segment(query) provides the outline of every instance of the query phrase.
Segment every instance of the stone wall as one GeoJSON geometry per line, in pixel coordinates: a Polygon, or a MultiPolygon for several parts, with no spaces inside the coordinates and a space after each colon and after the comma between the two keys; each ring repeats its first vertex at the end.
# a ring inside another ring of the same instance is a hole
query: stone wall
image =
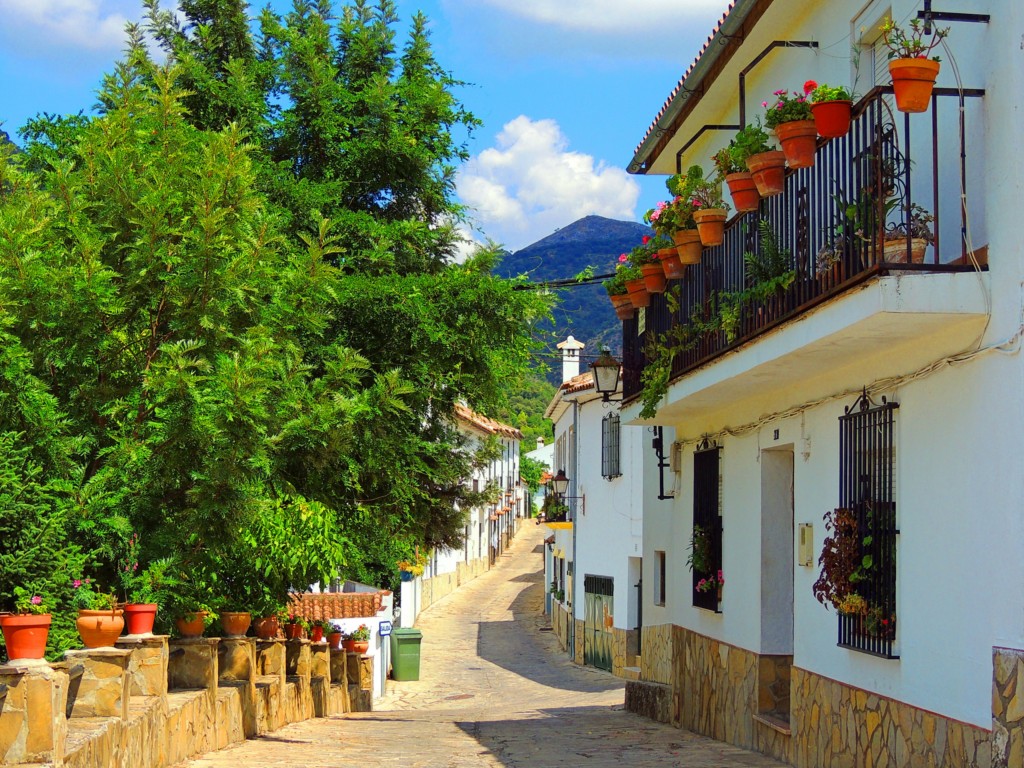
{"type": "Polygon", "coordinates": [[[575,621],[574,650],[573,661],[580,665],[584,665],[585,643],[585,621],[576,619],[575,621]]]}
{"type": "Polygon", "coordinates": [[[1024,651],[997,647],[993,649],[993,694],[992,768],[1012,768],[1024,765],[1024,651]]]}
{"type": "Polygon", "coordinates": [[[632,666],[632,659],[628,658],[627,653],[627,642],[628,634],[627,630],[614,627],[612,629],[612,673],[618,677],[622,677],[624,668],[628,666],[632,666]]]}
{"type": "Polygon", "coordinates": [[[553,631],[559,643],[561,650],[566,651],[568,650],[570,614],[564,606],[556,601],[552,601],[552,613],[551,620],[553,631]]]}
{"type": "Polygon", "coordinates": [[[667,723],[671,722],[672,700],[672,690],[669,685],[644,681],[637,681],[627,680],[625,691],[625,708],[629,711],[662,723],[667,723]]]}
{"type": "MultiPolygon", "coordinates": [[[[792,686],[793,756],[797,768],[824,766],[843,768],[868,765],[878,768],[898,768],[924,766],[931,768],[988,768],[992,764],[990,735],[987,730],[940,716],[898,701],[887,699],[795,667],[792,686]]],[[[1008,765],[1024,765],[1019,761],[1008,765]]]]}
{"type": "Polygon", "coordinates": [[[641,662],[641,680],[668,684],[672,683],[672,625],[664,624],[663,625],[645,626],[642,629],[641,662]]]}
{"type": "Polygon", "coordinates": [[[163,768],[313,716],[330,716],[350,711],[350,702],[369,707],[370,659],[302,641],[257,641],[251,638],[179,640],[148,636],[118,640],[118,647],[69,651],[64,662],[52,666],[42,661],[0,666],[0,764],[45,764],[67,768],[163,768]]]}
{"type": "Polygon", "coordinates": [[[421,594],[420,613],[439,600],[455,591],[461,585],[476,578],[488,570],[488,559],[484,557],[466,562],[460,562],[455,565],[457,570],[421,579],[421,594]]]}

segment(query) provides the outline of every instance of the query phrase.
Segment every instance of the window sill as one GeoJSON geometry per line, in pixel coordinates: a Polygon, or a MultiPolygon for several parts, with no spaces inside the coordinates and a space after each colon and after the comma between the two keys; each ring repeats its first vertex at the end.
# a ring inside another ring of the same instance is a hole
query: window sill
{"type": "Polygon", "coordinates": [[[875,651],[849,644],[841,643],[837,643],[837,646],[844,649],[886,660],[900,660],[900,655],[897,653],[887,653],[879,651],[875,651]]]}

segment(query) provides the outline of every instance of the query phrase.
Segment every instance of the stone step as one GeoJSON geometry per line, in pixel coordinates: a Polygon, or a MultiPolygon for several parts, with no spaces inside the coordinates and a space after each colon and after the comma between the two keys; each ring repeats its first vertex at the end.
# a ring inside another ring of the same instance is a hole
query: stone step
{"type": "Polygon", "coordinates": [[[791,736],[791,726],[789,713],[767,712],[753,714],[754,721],[762,724],[784,735],[791,736]]]}
{"type": "Polygon", "coordinates": [[[624,667],[622,671],[622,677],[627,680],[633,680],[638,681],[640,678],[641,671],[639,666],[632,666],[628,667],[624,667]]]}

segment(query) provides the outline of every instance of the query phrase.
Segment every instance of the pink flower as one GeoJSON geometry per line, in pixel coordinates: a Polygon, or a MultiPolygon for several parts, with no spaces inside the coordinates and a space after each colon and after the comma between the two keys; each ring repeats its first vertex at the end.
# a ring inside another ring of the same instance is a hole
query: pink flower
{"type": "Polygon", "coordinates": [[[73,582],[73,587],[77,589],[77,588],[81,587],[82,583],[82,581],[76,578],[73,582]]]}
{"type": "Polygon", "coordinates": [[[665,201],[660,201],[656,204],[655,209],[659,212],[663,210],[667,207],[668,203],[665,201]]]}
{"type": "Polygon", "coordinates": [[[650,215],[649,217],[651,221],[657,221],[661,214],[661,209],[655,209],[650,215]]]}
{"type": "Polygon", "coordinates": [[[619,259],[618,258],[619,263],[624,263],[626,262],[628,258],[626,254],[624,254],[626,253],[620,254],[619,259]]]}
{"type": "Polygon", "coordinates": [[[785,105],[781,102],[780,102],[776,105],[775,109],[778,110],[782,110],[784,106],[785,105]]]}
{"type": "Polygon", "coordinates": [[[698,199],[695,199],[691,200],[691,205],[696,208],[697,208],[701,207],[701,203],[698,199]]]}
{"type": "Polygon", "coordinates": [[[132,567],[133,571],[137,570],[138,568],[138,562],[135,562],[132,567]]]}
{"type": "Polygon", "coordinates": [[[30,600],[31,604],[35,605],[39,605],[42,603],[42,599],[40,595],[35,595],[30,600]]]}
{"type": "Polygon", "coordinates": [[[89,584],[91,583],[91,579],[89,578],[84,579],[84,581],[85,584],[89,584]]]}
{"type": "Polygon", "coordinates": [[[785,94],[787,90],[783,89],[782,89],[775,91],[773,95],[780,96],[785,94]]]}
{"type": "Polygon", "coordinates": [[[809,94],[817,88],[818,84],[813,80],[808,79],[804,84],[803,88],[805,95],[809,94]]]}
{"type": "Polygon", "coordinates": [[[768,103],[767,101],[763,101],[761,106],[766,108],[768,107],[768,103]]]}
{"type": "Polygon", "coordinates": [[[651,237],[645,234],[642,238],[642,245],[646,245],[650,242],[651,238],[651,237]]]}

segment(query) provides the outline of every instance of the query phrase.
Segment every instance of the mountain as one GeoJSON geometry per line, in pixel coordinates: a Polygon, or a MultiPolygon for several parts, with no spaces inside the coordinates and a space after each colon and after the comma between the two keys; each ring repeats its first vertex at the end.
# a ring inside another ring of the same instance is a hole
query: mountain
{"type": "MultiPolygon", "coordinates": [[[[524,274],[533,282],[571,278],[591,266],[596,274],[605,274],[613,271],[620,254],[629,251],[638,244],[643,236],[653,234],[648,227],[640,223],[621,221],[591,215],[565,226],[539,241],[504,257],[494,272],[507,277],[524,274]]],[[[621,325],[614,312],[602,285],[596,284],[558,290],[560,301],[554,310],[555,324],[542,328],[549,370],[547,378],[554,383],[560,383],[561,367],[555,345],[570,334],[587,345],[584,351],[584,362],[598,354],[601,346],[607,345],[616,356],[621,356],[621,325]]]]}

